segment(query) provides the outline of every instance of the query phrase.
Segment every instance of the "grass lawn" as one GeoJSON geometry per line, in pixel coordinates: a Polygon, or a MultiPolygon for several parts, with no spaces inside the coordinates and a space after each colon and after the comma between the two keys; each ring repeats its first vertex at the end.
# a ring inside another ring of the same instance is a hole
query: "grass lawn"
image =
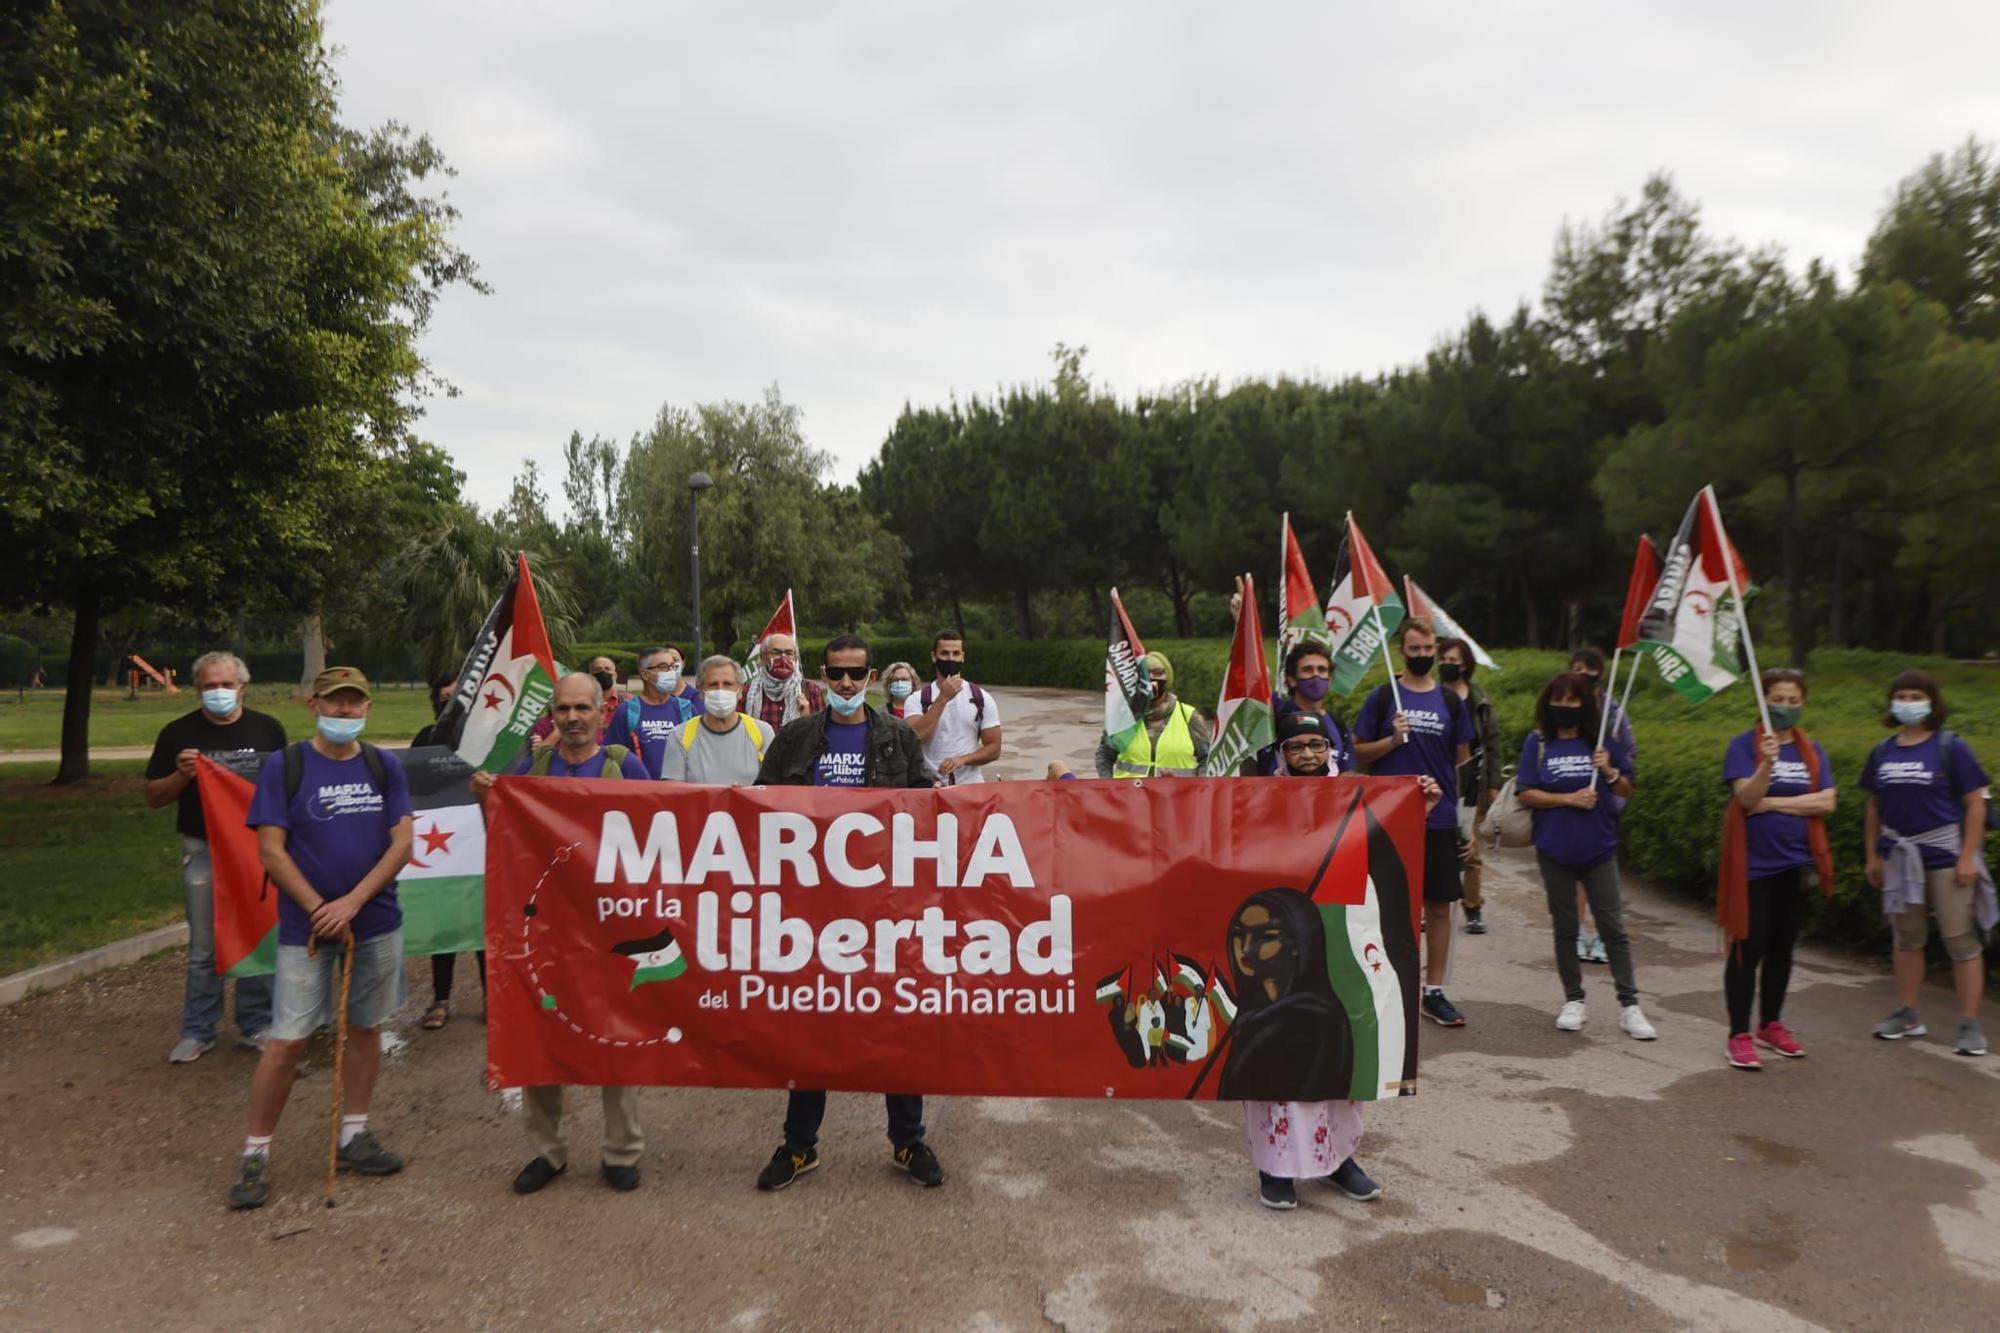
{"type": "MultiPolygon", "coordinates": [[[[94,691],[89,733],[92,747],[151,746],[165,723],[200,706],[194,692],[184,688],[178,696],[151,689],[132,699],[124,689],[94,691]]],[[[64,696],[61,690],[29,691],[24,701],[18,693],[0,693],[0,752],[59,748],[64,696]]],[[[432,718],[425,693],[421,688],[378,687],[367,733],[371,740],[389,746],[405,744],[432,718]]],[[[251,684],[249,707],[275,715],[295,739],[308,735],[309,722],[302,704],[293,701],[289,684],[251,684]]]]}
{"type": "Polygon", "coordinates": [[[184,915],[178,868],[179,847],[171,809],[148,811],[143,804],[142,761],[109,761],[96,765],[97,777],[65,788],[50,788],[54,764],[20,764],[0,768],[0,947],[0,976],[179,920],[184,915]]]}

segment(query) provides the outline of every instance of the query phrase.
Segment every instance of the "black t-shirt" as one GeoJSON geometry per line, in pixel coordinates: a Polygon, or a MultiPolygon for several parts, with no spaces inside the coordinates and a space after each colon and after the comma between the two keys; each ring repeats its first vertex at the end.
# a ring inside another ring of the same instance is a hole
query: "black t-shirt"
{"type": "MultiPolygon", "coordinates": [[[[161,730],[144,775],[150,780],[173,774],[180,750],[193,748],[213,758],[222,759],[281,750],[287,743],[287,734],[277,718],[245,708],[235,722],[225,725],[214,722],[200,708],[173,720],[161,730]]],[[[190,782],[178,798],[177,829],[184,837],[207,838],[197,783],[190,782]]],[[[254,769],[245,775],[255,779],[254,769]]]]}

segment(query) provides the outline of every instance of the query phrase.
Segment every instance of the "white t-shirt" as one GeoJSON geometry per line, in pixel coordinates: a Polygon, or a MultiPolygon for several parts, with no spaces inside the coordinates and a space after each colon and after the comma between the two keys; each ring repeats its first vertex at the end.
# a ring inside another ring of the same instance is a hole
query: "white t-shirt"
{"type": "MultiPolygon", "coordinates": [[[[997,701],[992,692],[981,687],[984,698],[983,717],[972,699],[972,683],[968,682],[944,707],[929,740],[924,745],[926,760],[934,768],[945,759],[965,755],[980,747],[980,730],[1001,725],[997,701]]],[[[984,782],[983,768],[965,767],[955,771],[947,780],[952,786],[984,782]]],[[[919,712],[924,693],[920,692],[910,700],[912,712],[919,712]]],[[[935,701],[935,688],[930,698],[935,701]]]]}

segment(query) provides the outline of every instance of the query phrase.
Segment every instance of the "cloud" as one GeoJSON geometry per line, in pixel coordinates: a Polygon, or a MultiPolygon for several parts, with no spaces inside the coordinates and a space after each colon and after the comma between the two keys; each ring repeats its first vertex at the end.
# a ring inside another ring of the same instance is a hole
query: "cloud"
{"type": "Polygon", "coordinates": [[[1976,4],[1897,8],[1862,3],[1636,7],[1573,3],[1382,8],[1290,3],[1106,7],[940,3],[735,5],[331,0],[327,14],[352,123],[399,119],[432,133],[459,169],[460,237],[496,290],[447,297],[425,347],[462,396],[433,404],[425,432],[457,457],[475,499],[497,503],[524,456],[553,467],[571,429],[623,438],[648,426],[661,404],[751,397],[775,381],[848,476],[874,451],[901,406],[1047,376],[1053,343],[1089,344],[1091,372],[1126,393],[1199,374],[1372,373],[1415,359],[1478,307],[1500,315],[1539,292],[1557,225],[1597,217],[1657,168],[1669,168],[1720,233],[1851,266],[1893,182],[1969,133],[2000,137],[2000,94],[1985,53],[2000,47],[2000,11],[1976,4]]]}

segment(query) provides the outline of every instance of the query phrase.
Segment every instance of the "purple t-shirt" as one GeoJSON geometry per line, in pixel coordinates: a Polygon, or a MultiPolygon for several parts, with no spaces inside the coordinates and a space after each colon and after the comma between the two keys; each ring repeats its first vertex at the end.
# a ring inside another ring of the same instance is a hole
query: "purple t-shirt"
{"type": "MultiPolygon", "coordinates": [[[[1864,765],[1860,786],[1877,797],[1881,826],[1907,836],[1924,833],[1943,825],[1963,823],[1964,814],[1963,797],[1967,792],[1985,788],[1990,780],[1967,745],[1956,736],[1951,756],[1941,756],[1938,735],[1933,732],[1917,745],[1904,747],[1894,737],[1877,746],[1864,765]]],[[[1926,868],[1943,868],[1955,863],[1950,852],[1929,847],[1921,849],[1926,868]]],[[[1885,836],[1879,847],[1885,854],[1890,844],[1885,836]]]]}
{"type": "MultiPolygon", "coordinates": [[[[1615,855],[1618,845],[1618,815],[1604,802],[1605,785],[1600,779],[1598,804],[1592,809],[1562,807],[1532,810],[1533,841],[1537,851],[1559,864],[1583,871],[1615,855]]],[[[1517,790],[1535,789],[1558,794],[1578,791],[1590,786],[1595,748],[1592,738],[1578,737],[1544,742],[1539,731],[1529,731],[1517,768],[1517,790]]],[[[1633,760],[1624,745],[1608,737],[1606,746],[1614,766],[1629,779],[1634,776],[1633,760]]]]}
{"type": "MultiPolygon", "coordinates": [[[[1441,686],[1426,692],[1401,691],[1401,702],[1409,724],[1409,739],[1373,761],[1369,771],[1375,775],[1430,775],[1446,795],[1427,815],[1427,828],[1455,830],[1458,826],[1458,746],[1475,741],[1469,707],[1441,686]]],[[[1395,701],[1386,684],[1371,693],[1360,711],[1353,731],[1361,741],[1377,741],[1394,734],[1395,701]]]]}
{"type": "Polygon", "coordinates": [[[627,726],[632,710],[630,702],[617,711],[604,735],[604,743],[622,745],[639,755],[648,778],[658,779],[662,771],[666,745],[683,723],[693,716],[692,707],[678,693],[655,706],[637,695],[630,700],[637,703],[637,726],[627,726]]]}
{"type": "MultiPolygon", "coordinates": [[[[1747,871],[1750,878],[1762,878],[1813,864],[1806,818],[1789,813],[1767,812],[1746,817],[1747,871]]],[[[1831,771],[1823,748],[1815,741],[1812,745],[1818,762],[1819,782],[1814,786],[1797,742],[1784,744],[1773,767],[1767,795],[1786,797],[1802,795],[1831,787],[1831,771]]],[[[1726,752],[1723,775],[1726,786],[1752,776],[1757,769],[1759,728],[1734,736],[1726,752]]]]}
{"type": "MultiPolygon", "coordinates": [[[[546,776],[562,778],[573,777],[597,778],[602,776],[603,765],[602,747],[579,765],[572,765],[563,758],[559,749],[551,753],[546,776]]],[[[653,778],[640,758],[628,750],[622,759],[619,770],[621,779],[644,781],[653,778]]],[[[532,768],[535,756],[532,751],[522,754],[509,771],[514,775],[526,775],[532,768]]]]}
{"type": "Polygon", "coordinates": [[[825,728],[827,748],[816,760],[813,775],[813,786],[859,787],[864,785],[865,762],[869,728],[866,719],[851,723],[842,723],[829,720],[825,728]]]}
{"type": "MultiPolygon", "coordinates": [[[[326,758],[308,742],[303,753],[302,778],[296,797],[286,802],[283,750],[273,754],[262,764],[246,822],[249,827],[269,826],[287,829],[287,851],[310,886],[325,899],[349,894],[387,851],[395,823],[413,815],[406,778],[398,759],[389,752],[379,752],[384,774],[384,788],[378,791],[361,754],[340,762],[326,758]]],[[[394,881],[363,905],[351,925],[357,939],[368,939],[398,928],[403,922],[394,881]]],[[[310,916],[288,894],[277,892],[280,945],[306,946],[311,936],[310,916]]]]}

